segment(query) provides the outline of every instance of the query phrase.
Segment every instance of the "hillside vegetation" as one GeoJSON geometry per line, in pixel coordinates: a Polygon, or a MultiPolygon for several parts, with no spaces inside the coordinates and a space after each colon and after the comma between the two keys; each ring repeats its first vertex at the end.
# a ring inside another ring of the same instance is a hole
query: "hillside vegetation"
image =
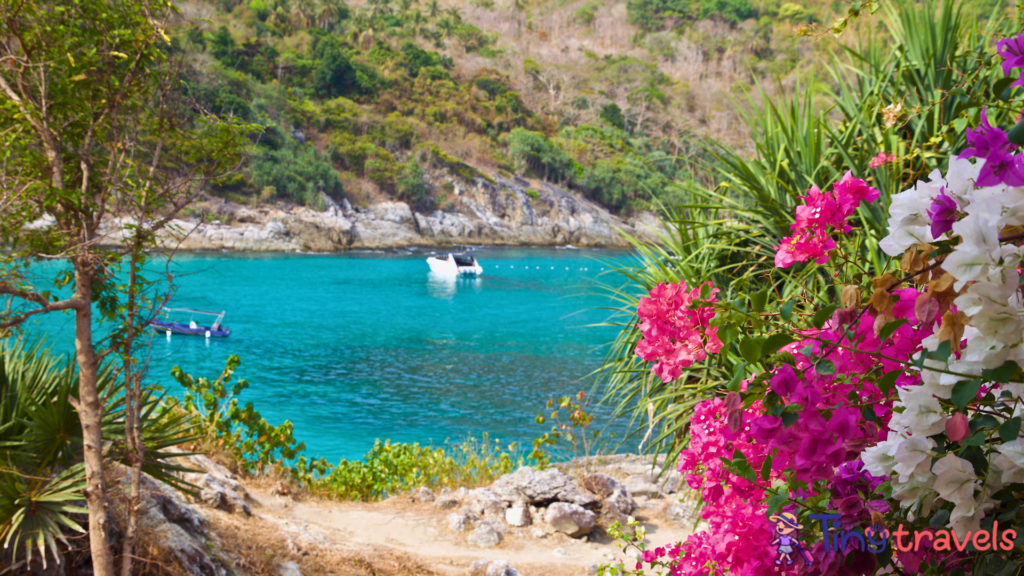
{"type": "MultiPolygon", "coordinates": [[[[453,187],[432,185],[424,173],[444,167],[463,177],[517,174],[558,184],[622,214],[678,201],[670,181],[708,180],[705,149],[716,142],[745,149],[747,131],[737,110],[758,103],[747,95],[760,82],[767,92],[829,83],[816,66],[837,44],[829,39],[797,38],[797,29],[829,20],[846,8],[841,2],[762,0],[630,0],[626,2],[491,0],[447,4],[434,0],[371,0],[363,5],[335,0],[220,0],[214,4],[187,3],[174,45],[194,64],[185,88],[200,107],[218,115],[233,115],[262,126],[252,157],[243,169],[218,183],[215,194],[242,203],[292,202],[318,208],[346,197],[355,206],[389,198],[404,200],[420,211],[452,208],[453,187]]],[[[970,7],[982,15],[998,8],[1005,0],[981,0],[970,7]]]]}

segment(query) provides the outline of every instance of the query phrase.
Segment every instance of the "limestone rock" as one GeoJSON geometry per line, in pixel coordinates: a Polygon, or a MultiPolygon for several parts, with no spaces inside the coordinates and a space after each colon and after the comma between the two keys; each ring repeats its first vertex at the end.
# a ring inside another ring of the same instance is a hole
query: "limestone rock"
{"type": "Polygon", "coordinates": [[[596,472],[585,477],[582,482],[583,487],[595,494],[606,502],[613,504],[618,511],[624,514],[631,514],[637,509],[637,505],[629,491],[624,485],[614,478],[606,474],[596,472]]]}
{"type": "Polygon", "coordinates": [[[487,515],[496,516],[503,516],[504,512],[504,507],[496,495],[490,490],[486,488],[473,489],[469,494],[472,510],[477,514],[481,516],[487,515]]]}
{"type": "Polygon", "coordinates": [[[489,523],[485,523],[481,522],[476,525],[472,534],[468,537],[467,541],[471,544],[480,547],[485,548],[497,546],[502,540],[502,535],[494,526],[489,523]]]}
{"type": "Polygon", "coordinates": [[[277,566],[276,571],[277,576],[304,576],[296,563],[292,562],[286,562],[277,566]]]}
{"type": "Polygon", "coordinates": [[[505,520],[510,526],[521,527],[529,526],[532,520],[531,517],[530,510],[521,503],[510,508],[505,511],[505,520]]]}
{"type": "Polygon", "coordinates": [[[438,498],[434,503],[435,507],[445,510],[451,509],[455,508],[459,506],[459,500],[455,498],[450,496],[445,495],[438,498]]]}
{"type": "Polygon", "coordinates": [[[554,468],[536,472],[530,467],[522,467],[512,473],[504,475],[491,485],[490,489],[500,501],[510,504],[521,501],[528,504],[545,505],[555,502],[567,502],[582,506],[595,506],[598,501],[593,497],[577,489],[569,476],[554,468]]]}
{"type": "Polygon", "coordinates": [[[469,529],[479,518],[476,514],[471,511],[465,510],[460,513],[458,512],[449,514],[446,518],[449,527],[452,531],[459,532],[469,529]]]}
{"type": "Polygon", "coordinates": [[[591,533],[596,525],[596,515],[592,512],[572,503],[562,502],[556,502],[547,507],[545,514],[545,521],[553,528],[572,537],[579,537],[591,533]]]}
{"type": "Polygon", "coordinates": [[[666,508],[665,515],[668,520],[678,526],[691,529],[697,519],[697,508],[693,503],[673,502],[666,508]]]}
{"type": "Polygon", "coordinates": [[[425,487],[420,487],[414,494],[414,498],[421,503],[427,503],[435,501],[435,496],[432,491],[425,487]]]}
{"type": "Polygon", "coordinates": [[[492,561],[484,560],[477,560],[472,563],[470,569],[469,576],[520,576],[516,569],[510,567],[507,561],[503,560],[496,560],[492,561]]]}

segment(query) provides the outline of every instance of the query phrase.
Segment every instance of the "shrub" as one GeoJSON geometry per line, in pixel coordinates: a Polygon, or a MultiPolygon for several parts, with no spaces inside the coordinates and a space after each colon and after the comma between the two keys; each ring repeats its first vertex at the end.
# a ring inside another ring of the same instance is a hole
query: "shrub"
{"type": "Polygon", "coordinates": [[[591,0],[579,7],[575,12],[575,17],[576,21],[585,26],[591,25],[596,18],[596,14],[600,6],[597,2],[591,0]]]}
{"type": "Polygon", "coordinates": [[[415,205],[422,204],[427,197],[428,189],[424,181],[424,175],[422,169],[419,164],[414,158],[411,158],[403,164],[397,178],[396,187],[398,193],[401,198],[415,205]]]}
{"type": "Polygon", "coordinates": [[[282,149],[252,156],[250,167],[252,186],[259,191],[269,186],[275,189],[278,196],[288,198],[300,204],[317,208],[322,202],[319,196],[320,192],[337,197],[343,193],[342,183],[328,161],[311,145],[300,145],[292,141],[291,145],[282,149]]]}
{"type": "Polygon", "coordinates": [[[547,136],[521,128],[514,128],[506,138],[510,155],[539,177],[561,183],[570,179],[574,173],[574,164],[571,158],[562,150],[553,144],[547,136]]]}
{"type": "Polygon", "coordinates": [[[316,50],[317,60],[320,62],[314,73],[313,89],[318,96],[330,98],[344,95],[357,85],[356,72],[348,58],[341,50],[336,40],[332,37],[328,37],[318,42],[316,50]]]}
{"type": "Polygon", "coordinates": [[[625,119],[621,109],[617,104],[613,102],[603,106],[600,113],[600,118],[612,126],[621,130],[625,130],[625,119]]]}

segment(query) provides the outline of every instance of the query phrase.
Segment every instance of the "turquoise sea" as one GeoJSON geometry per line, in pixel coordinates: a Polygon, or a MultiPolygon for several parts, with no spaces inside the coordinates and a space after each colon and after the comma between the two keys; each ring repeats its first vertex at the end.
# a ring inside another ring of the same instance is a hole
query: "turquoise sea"
{"type": "MultiPolygon", "coordinates": [[[[503,443],[526,443],[549,428],[532,421],[549,398],[591,389],[592,381],[584,378],[600,364],[607,344],[615,336],[614,328],[586,326],[604,319],[608,313],[593,309],[609,302],[593,294],[593,282],[609,262],[627,257],[625,252],[579,249],[481,248],[474,251],[485,270],[480,278],[444,278],[429,273],[424,251],[349,253],[338,255],[197,253],[177,256],[172,264],[178,288],[171,306],[228,311],[223,323],[233,331],[227,339],[159,335],[152,338],[150,379],[180,393],[168,372],[176,364],[195,376],[217,377],[227,356],[235,353],[243,359],[237,374],[251,383],[239,400],[252,403],[272,424],[292,420],[296,437],[307,444],[307,454],[331,460],[360,458],[378,439],[436,444],[486,432],[503,443]]],[[[69,315],[42,320],[32,331],[45,333],[57,351],[73,350],[73,321],[69,315]]],[[[599,410],[598,426],[608,425],[607,410],[599,410]]],[[[614,423],[605,433],[622,430],[614,423]]]]}

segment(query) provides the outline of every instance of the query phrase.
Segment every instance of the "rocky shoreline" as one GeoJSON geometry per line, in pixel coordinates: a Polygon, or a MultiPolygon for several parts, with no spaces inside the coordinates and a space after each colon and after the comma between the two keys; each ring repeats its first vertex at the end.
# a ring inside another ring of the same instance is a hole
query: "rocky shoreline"
{"type": "MultiPolygon", "coordinates": [[[[529,246],[630,247],[630,242],[622,233],[656,243],[664,224],[652,213],[646,212],[629,219],[617,217],[598,205],[551,185],[512,181],[500,178],[492,180],[479,177],[471,180],[448,178],[456,198],[448,210],[419,213],[404,202],[386,201],[366,206],[353,207],[345,200],[338,204],[325,197],[326,211],[317,211],[302,207],[269,206],[251,207],[223,201],[207,202],[202,206],[208,216],[174,220],[161,237],[162,245],[183,250],[200,250],[336,252],[357,249],[389,249],[416,246],[437,247],[459,245],[490,246],[529,246]]],[[[119,241],[118,226],[111,226],[110,240],[119,241]]]]}

